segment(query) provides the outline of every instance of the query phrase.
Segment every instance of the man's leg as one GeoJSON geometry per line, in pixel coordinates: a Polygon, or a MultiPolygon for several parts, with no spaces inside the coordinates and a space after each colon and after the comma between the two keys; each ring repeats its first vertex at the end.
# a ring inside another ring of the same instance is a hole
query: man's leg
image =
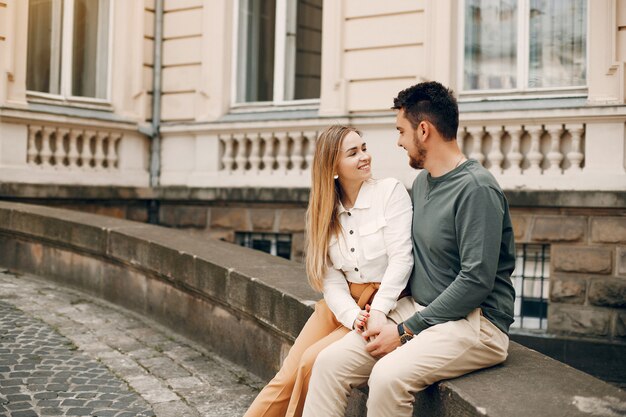
{"type": "Polygon", "coordinates": [[[475,370],[495,365],[506,360],[508,345],[508,337],[481,315],[480,309],[476,309],[465,319],[440,324],[423,331],[412,340],[379,360],[374,366],[369,380],[368,417],[410,417],[413,412],[414,394],[443,379],[453,378],[475,370]]]}
{"type": "Polygon", "coordinates": [[[365,343],[362,337],[353,330],[338,341],[329,346],[320,352],[314,364],[303,412],[303,417],[344,417],[347,405],[348,396],[352,388],[366,383],[375,360],[365,349],[365,343]]]}

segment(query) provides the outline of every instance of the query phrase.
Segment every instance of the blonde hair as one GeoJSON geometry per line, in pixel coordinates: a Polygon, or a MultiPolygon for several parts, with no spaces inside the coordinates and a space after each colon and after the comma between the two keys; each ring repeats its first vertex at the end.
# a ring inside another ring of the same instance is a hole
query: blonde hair
{"type": "Polygon", "coordinates": [[[306,248],[306,269],[310,285],[316,290],[323,291],[323,279],[328,267],[328,249],[330,240],[333,235],[338,236],[341,230],[338,213],[338,208],[342,191],[338,181],[333,178],[338,165],[341,146],[343,140],[351,131],[360,135],[359,131],[351,127],[337,125],[333,125],[321,133],[316,142],[312,168],[311,188],[308,207],[306,215],[306,229],[307,233],[306,248]]]}

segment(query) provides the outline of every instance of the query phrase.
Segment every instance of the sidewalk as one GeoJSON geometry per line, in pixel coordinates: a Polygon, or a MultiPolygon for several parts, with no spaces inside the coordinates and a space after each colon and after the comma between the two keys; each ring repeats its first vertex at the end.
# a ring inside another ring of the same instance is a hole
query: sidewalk
{"type": "Polygon", "coordinates": [[[0,416],[15,417],[46,416],[83,416],[122,417],[145,416],[168,417],[237,417],[242,415],[262,385],[260,380],[243,369],[216,356],[195,344],[136,314],[70,289],[30,276],[16,275],[3,270],[0,274],[0,416]]]}

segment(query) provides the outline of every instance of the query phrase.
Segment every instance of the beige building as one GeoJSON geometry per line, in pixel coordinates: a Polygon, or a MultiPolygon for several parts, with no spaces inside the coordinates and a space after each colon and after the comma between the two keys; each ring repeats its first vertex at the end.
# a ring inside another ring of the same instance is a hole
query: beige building
{"type": "MultiPolygon", "coordinates": [[[[405,152],[397,148],[392,99],[400,90],[423,80],[437,80],[457,91],[462,118],[458,138],[467,156],[479,160],[491,171],[510,196],[521,253],[518,271],[529,262],[540,280],[524,287],[529,310],[541,309],[531,327],[544,327],[545,300],[534,306],[533,299],[546,299],[551,281],[550,329],[556,331],[617,339],[626,337],[626,315],[618,309],[624,305],[626,265],[626,219],[623,206],[626,192],[626,0],[164,0],[0,0],[0,183],[24,184],[93,185],[140,188],[158,184],[164,189],[301,189],[309,184],[309,165],[317,132],[332,123],[353,124],[364,133],[374,160],[375,175],[399,177],[408,188],[417,173],[408,167],[405,152]],[[528,261],[525,250],[547,261],[528,261]]],[[[282,206],[248,200],[236,207],[235,221],[208,200],[200,213],[196,209],[201,201],[182,194],[175,203],[192,202],[201,221],[169,221],[174,226],[193,226],[233,241],[237,232],[293,232],[294,242],[302,242],[302,227],[283,226],[293,216],[302,217],[303,199],[281,200],[282,206]],[[276,209],[265,223],[259,218],[276,209]],[[296,207],[295,215],[282,207],[296,207]]],[[[162,218],[185,217],[162,210],[162,218]]]]}

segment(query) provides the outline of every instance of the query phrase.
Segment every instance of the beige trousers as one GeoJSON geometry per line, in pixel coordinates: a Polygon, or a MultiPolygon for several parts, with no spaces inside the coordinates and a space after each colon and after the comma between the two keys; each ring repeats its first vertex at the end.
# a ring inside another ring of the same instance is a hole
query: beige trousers
{"type": "MultiPolygon", "coordinates": [[[[244,415],[244,417],[301,417],[313,365],[319,352],[329,345],[340,339],[350,331],[338,322],[323,299],[315,305],[315,310],[296,339],[276,376],[262,390],[244,415]]],[[[361,309],[370,302],[380,285],[379,283],[359,284],[349,283],[351,294],[361,309]]]]}
{"type": "MultiPolygon", "coordinates": [[[[439,324],[424,330],[410,341],[379,360],[372,357],[365,349],[366,342],[354,330],[321,352],[318,356],[313,369],[303,413],[303,417],[343,417],[347,406],[348,396],[352,388],[369,383],[368,417],[411,417],[413,412],[414,394],[441,380],[453,378],[480,369],[498,364],[506,360],[509,340],[507,336],[481,314],[481,310],[477,308],[464,319],[439,324]]],[[[398,307],[389,314],[389,323],[399,323],[423,308],[408,297],[398,301],[398,307]]]]}

